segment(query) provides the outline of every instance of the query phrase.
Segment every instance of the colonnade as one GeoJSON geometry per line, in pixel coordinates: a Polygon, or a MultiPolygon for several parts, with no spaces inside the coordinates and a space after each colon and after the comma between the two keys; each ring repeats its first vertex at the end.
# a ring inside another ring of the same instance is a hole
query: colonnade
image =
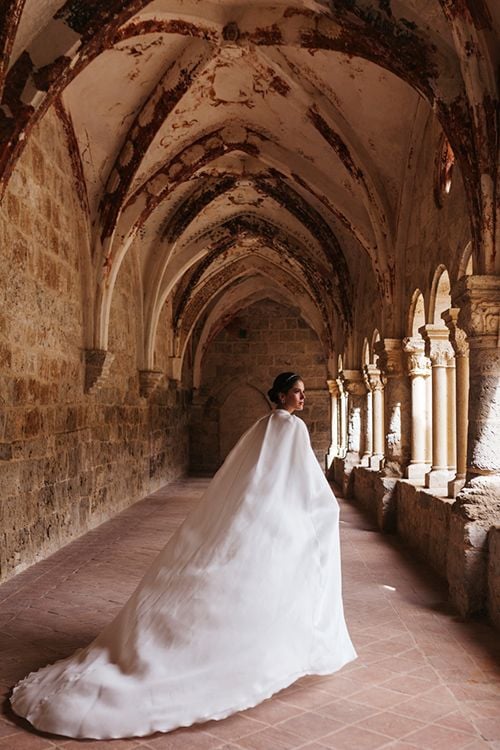
{"type": "Polygon", "coordinates": [[[500,423],[497,390],[491,388],[491,370],[500,373],[500,350],[498,344],[498,326],[500,302],[500,281],[499,277],[465,276],[455,290],[456,305],[442,312],[440,322],[428,323],[418,328],[417,335],[400,338],[378,338],[370,352],[370,362],[362,364],[356,369],[340,368],[336,378],[328,381],[331,398],[332,442],[327,462],[337,457],[344,459],[347,469],[359,465],[382,471],[387,476],[403,477],[437,492],[455,498],[470,476],[492,472],[496,475],[500,469],[498,430],[500,423]],[[479,467],[477,455],[490,455],[487,462],[481,459],[479,467]],[[484,386],[483,376],[488,379],[489,389],[484,386]]]}

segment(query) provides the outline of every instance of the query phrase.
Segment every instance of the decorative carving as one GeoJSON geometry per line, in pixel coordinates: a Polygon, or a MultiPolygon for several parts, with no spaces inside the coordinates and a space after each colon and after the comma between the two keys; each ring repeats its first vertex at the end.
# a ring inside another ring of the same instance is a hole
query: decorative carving
{"type": "Polygon", "coordinates": [[[327,383],[330,395],[333,397],[338,397],[340,394],[340,390],[338,384],[336,380],[327,380],[327,383]]]}
{"type": "Polygon", "coordinates": [[[156,389],[160,383],[164,375],[163,371],[141,370],[139,371],[140,397],[148,398],[156,389]]]}
{"type": "Polygon", "coordinates": [[[431,362],[425,354],[425,342],[422,338],[408,337],[403,340],[403,349],[407,354],[407,365],[409,377],[415,377],[419,376],[426,377],[430,375],[431,362]]]}
{"type": "Polygon", "coordinates": [[[402,343],[400,339],[385,338],[375,343],[374,348],[379,358],[379,365],[384,374],[388,378],[400,377],[404,375],[402,343]]]}
{"type": "Polygon", "coordinates": [[[496,347],[498,343],[500,316],[500,276],[464,276],[458,282],[453,291],[453,303],[459,308],[458,321],[459,327],[463,329],[467,335],[470,345],[475,347],[496,347]]]}
{"type": "Polygon", "coordinates": [[[357,370],[342,370],[341,376],[343,380],[344,390],[351,396],[356,396],[360,397],[366,394],[366,388],[361,371],[357,370]]]}
{"type": "Polygon", "coordinates": [[[380,369],[376,365],[372,364],[368,364],[363,367],[363,376],[366,387],[372,392],[377,391],[382,391],[384,388],[384,383],[380,369]]]}
{"type": "Polygon", "coordinates": [[[444,367],[448,366],[449,360],[454,357],[454,352],[449,339],[449,331],[447,327],[433,324],[427,324],[419,329],[419,331],[425,340],[425,348],[427,356],[429,356],[433,367],[444,367]]]}
{"type": "Polygon", "coordinates": [[[457,357],[469,357],[469,346],[466,334],[464,330],[458,326],[459,308],[453,307],[455,308],[450,308],[442,313],[441,317],[449,330],[450,341],[457,357]]]}
{"type": "Polygon", "coordinates": [[[109,375],[111,365],[114,359],[114,354],[106,350],[94,349],[85,350],[85,393],[94,393],[103,386],[109,375]]]}

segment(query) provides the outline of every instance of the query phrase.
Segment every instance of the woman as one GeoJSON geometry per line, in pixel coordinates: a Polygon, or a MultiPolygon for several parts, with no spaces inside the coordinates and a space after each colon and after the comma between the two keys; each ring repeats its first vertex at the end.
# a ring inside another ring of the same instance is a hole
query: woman
{"type": "Polygon", "coordinates": [[[89,646],[58,662],[29,675],[14,688],[11,700],[14,711],[41,730],[73,737],[98,739],[143,736],[226,716],[255,705],[307,674],[331,674],[356,656],[343,619],[337,503],[312,450],[306,425],[293,414],[304,405],[304,384],[298,374],[283,373],[277,377],[268,395],[278,408],[261,419],[243,435],[209,485],[203,497],[166,544],[118,615],[89,646]]]}

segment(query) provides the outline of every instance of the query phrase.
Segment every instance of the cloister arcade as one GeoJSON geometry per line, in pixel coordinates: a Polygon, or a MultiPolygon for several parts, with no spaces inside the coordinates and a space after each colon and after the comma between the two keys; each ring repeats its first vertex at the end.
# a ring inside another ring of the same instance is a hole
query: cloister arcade
{"type": "Polygon", "coordinates": [[[305,417],[317,457],[348,496],[371,511],[383,531],[395,531],[447,581],[454,606],[464,615],[487,611],[500,624],[500,367],[499,50],[500,5],[492,0],[308,0],[243,3],[238,0],[6,0],[0,22],[0,458],[1,580],[7,580],[149,493],[188,473],[213,473],[245,427],[272,406],[265,394],[278,371],[299,370],[307,386],[305,417]]]}

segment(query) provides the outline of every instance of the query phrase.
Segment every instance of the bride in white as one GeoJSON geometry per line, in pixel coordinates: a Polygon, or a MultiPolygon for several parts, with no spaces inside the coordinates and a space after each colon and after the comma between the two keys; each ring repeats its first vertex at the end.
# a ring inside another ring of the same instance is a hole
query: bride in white
{"type": "Polygon", "coordinates": [[[30,674],[15,687],[11,699],[13,710],[40,730],[77,738],[107,738],[140,737],[227,716],[255,705],[307,674],[331,674],[356,657],[344,620],[341,592],[338,504],[312,450],[305,422],[293,415],[304,405],[304,384],[297,373],[281,373],[268,394],[278,408],[256,422],[241,438],[209,485],[203,497],[163,548],[122,610],[92,643],[69,657],[30,674]]]}

